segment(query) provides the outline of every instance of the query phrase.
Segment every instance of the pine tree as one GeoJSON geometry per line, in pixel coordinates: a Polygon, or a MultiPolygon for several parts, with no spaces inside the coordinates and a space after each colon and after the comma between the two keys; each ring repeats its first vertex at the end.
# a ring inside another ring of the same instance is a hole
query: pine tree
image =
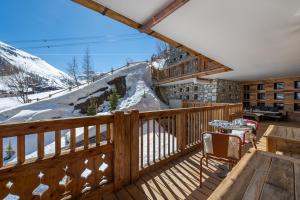
{"type": "Polygon", "coordinates": [[[116,110],[117,105],[120,98],[120,94],[119,96],[116,90],[113,90],[112,93],[108,98],[110,102],[109,103],[109,110],[112,111],[116,110]]]}
{"type": "Polygon", "coordinates": [[[5,159],[7,160],[11,158],[15,153],[15,152],[11,144],[11,142],[9,139],[9,143],[5,151],[6,155],[5,159]]]}
{"type": "Polygon", "coordinates": [[[87,115],[89,116],[93,116],[97,114],[97,105],[95,101],[96,100],[91,100],[89,105],[87,109],[87,115]]]}

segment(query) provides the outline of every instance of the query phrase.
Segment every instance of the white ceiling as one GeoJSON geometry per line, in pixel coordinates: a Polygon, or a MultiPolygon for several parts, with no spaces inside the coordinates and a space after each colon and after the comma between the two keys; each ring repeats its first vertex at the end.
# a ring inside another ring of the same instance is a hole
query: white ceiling
{"type": "MultiPolygon", "coordinates": [[[[203,54],[233,69],[233,71],[209,76],[215,78],[222,78],[236,80],[251,80],[284,76],[300,75],[300,0],[202,0],[190,0],[190,1],[152,28],[158,32],[203,54]]],[[[170,0],[128,0],[124,1],[116,0],[95,0],[103,5],[139,23],[143,23],[160,10],[171,2],[170,0]]]]}

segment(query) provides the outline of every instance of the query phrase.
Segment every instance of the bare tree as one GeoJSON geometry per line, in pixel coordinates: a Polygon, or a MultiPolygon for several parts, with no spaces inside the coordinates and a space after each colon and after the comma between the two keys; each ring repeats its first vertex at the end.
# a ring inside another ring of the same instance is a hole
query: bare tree
{"type": "Polygon", "coordinates": [[[162,41],[158,41],[156,44],[157,52],[157,56],[160,58],[166,58],[168,55],[168,43],[162,41]]]}
{"type": "Polygon", "coordinates": [[[94,73],[93,68],[91,62],[91,58],[90,53],[88,48],[87,47],[86,52],[83,58],[83,63],[82,70],[83,68],[83,73],[85,76],[87,83],[90,83],[92,81],[92,77],[94,73]]]}
{"type": "Polygon", "coordinates": [[[79,86],[80,85],[78,79],[78,66],[77,61],[75,56],[74,56],[71,63],[68,64],[67,72],[68,74],[72,79],[76,86],[79,86]]]}
{"type": "Polygon", "coordinates": [[[28,95],[30,87],[31,79],[27,69],[24,67],[19,67],[21,68],[13,69],[12,68],[13,71],[10,76],[9,75],[5,82],[10,91],[14,93],[19,101],[22,103],[28,103],[29,101],[28,95]]]}

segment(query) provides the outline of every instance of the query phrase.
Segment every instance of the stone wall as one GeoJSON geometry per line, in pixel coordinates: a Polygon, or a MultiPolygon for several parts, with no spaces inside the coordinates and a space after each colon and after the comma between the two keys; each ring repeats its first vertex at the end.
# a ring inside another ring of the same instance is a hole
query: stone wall
{"type": "Polygon", "coordinates": [[[205,83],[193,83],[177,84],[166,86],[160,86],[160,91],[164,99],[172,99],[191,100],[195,100],[203,102],[212,102],[229,103],[240,102],[240,83],[235,81],[223,80],[216,80],[218,79],[205,83]]]}
{"type": "Polygon", "coordinates": [[[220,103],[232,103],[241,102],[241,89],[240,82],[227,80],[218,80],[217,87],[217,102],[220,103]]]}

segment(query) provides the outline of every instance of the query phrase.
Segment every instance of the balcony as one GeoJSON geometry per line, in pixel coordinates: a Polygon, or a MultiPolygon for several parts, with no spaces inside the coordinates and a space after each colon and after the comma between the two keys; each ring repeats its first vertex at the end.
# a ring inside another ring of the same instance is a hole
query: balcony
{"type": "Polygon", "coordinates": [[[71,199],[75,198],[92,199],[114,192],[117,196],[127,195],[132,192],[131,197],[138,199],[143,195],[157,195],[157,197],[178,197],[183,198],[189,196],[191,192],[195,190],[194,194],[202,193],[199,198],[206,198],[222,180],[214,175],[217,166],[222,164],[217,162],[215,166],[211,166],[206,173],[205,177],[209,179],[202,190],[197,190],[198,184],[197,173],[200,144],[200,133],[206,130],[217,131],[214,127],[208,126],[208,122],[214,119],[229,119],[235,110],[241,111],[241,104],[234,104],[230,105],[219,105],[158,111],[144,112],[133,111],[129,113],[117,112],[111,115],[103,116],[52,120],[13,124],[0,124],[0,178],[0,198],[23,199],[71,199]],[[3,142],[8,138],[15,138],[17,142],[16,162],[3,162],[3,142]],[[49,154],[46,150],[45,138],[47,134],[54,134],[55,148],[53,153],[49,154]],[[36,143],[29,145],[37,148],[37,153],[28,157],[25,152],[28,147],[27,137],[36,137],[36,143]],[[78,142],[76,135],[78,129],[84,129],[83,142],[78,142]],[[68,133],[70,138],[67,144],[62,138],[63,133],[68,133]],[[181,188],[177,192],[172,191],[176,186],[181,188]]]}
{"type": "Polygon", "coordinates": [[[158,69],[152,66],[152,75],[155,80],[157,80],[157,84],[164,84],[183,80],[196,78],[200,78],[205,75],[207,75],[229,71],[231,69],[227,68],[221,64],[207,58],[201,58],[203,59],[192,57],[188,57],[188,58],[179,62],[165,67],[166,68],[158,69]]]}

